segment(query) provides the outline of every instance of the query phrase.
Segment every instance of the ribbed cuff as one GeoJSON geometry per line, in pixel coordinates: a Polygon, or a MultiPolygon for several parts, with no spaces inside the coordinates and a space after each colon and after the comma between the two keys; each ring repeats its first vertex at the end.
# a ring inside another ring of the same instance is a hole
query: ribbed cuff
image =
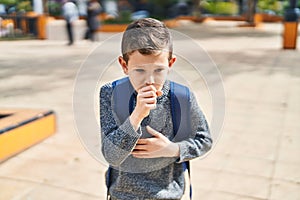
{"type": "Polygon", "coordinates": [[[133,147],[134,147],[138,139],[140,138],[141,134],[134,130],[134,129],[130,121],[129,116],[125,121],[120,127],[120,130],[124,132],[127,136],[126,138],[129,138],[130,142],[132,142],[133,147]]]}
{"type": "Polygon", "coordinates": [[[188,151],[188,148],[187,150],[186,145],[184,141],[183,142],[179,142],[177,143],[179,146],[179,157],[176,162],[178,163],[182,163],[182,162],[186,161],[185,158],[184,154],[185,155],[187,155],[188,151]]]}

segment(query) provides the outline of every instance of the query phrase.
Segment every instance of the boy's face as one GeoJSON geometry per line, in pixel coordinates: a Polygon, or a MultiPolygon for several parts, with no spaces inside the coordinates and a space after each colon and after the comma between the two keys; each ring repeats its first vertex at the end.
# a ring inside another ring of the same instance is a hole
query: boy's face
{"type": "Polygon", "coordinates": [[[136,91],[146,86],[151,85],[155,87],[157,91],[161,90],[165,82],[170,69],[176,60],[176,56],[169,60],[169,52],[162,52],[158,54],[150,55],[144,55],[136,51],[130,55],[127,65],[122,57],[119,57],[119,62],[121,65],[125,74],[129,76],[131,83],[136,91]]]}

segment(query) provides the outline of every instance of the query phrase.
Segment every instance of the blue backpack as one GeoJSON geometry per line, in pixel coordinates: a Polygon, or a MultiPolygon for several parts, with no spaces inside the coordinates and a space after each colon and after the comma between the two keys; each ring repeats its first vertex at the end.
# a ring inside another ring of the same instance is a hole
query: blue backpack
{"type": "MultiPolygon", "coordinates": [[[[170,90],[171,110],[173,126],[173,130],[174,136],[173,141],[181,141],[187,138],[191,132],[190,117],[190,111],[191,107],[190,102],[190,91],[188,87],[179,84],[174,82],[170,81],[170,90]]],[[[134,90],[130,82],[128,77],[126,77],[121,79],[117,80],[112,83],[113,90],[113,94],[112,107],[119,120],[122,124],[130,115],[134,109],[134,90]]],[[[109,195],[110,179],[111,167],[109,167],[106,174],[107,198],[107,200],[109,195]]],[[[188,174],[190,179],[190,165],[189,161],[182,162],[184,170],[188,170],[188,174]]],[[[190,199],[192,199],[192,187],[190,184],[190,199]]]]}

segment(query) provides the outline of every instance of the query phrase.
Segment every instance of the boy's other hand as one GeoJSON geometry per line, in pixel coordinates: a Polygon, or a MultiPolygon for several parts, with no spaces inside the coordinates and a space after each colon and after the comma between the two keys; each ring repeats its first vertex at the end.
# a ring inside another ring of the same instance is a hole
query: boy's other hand
{"type": "Polygon", "coordinates": [[[133,151],[132,150],[132,155],[137,158],[149,158],[168,157],[178,157],[179,155],[179,145],[170,141],[169,139],[162,134],[155,130],[149,126],[147,126],[147,131],[154,137],[143,139],[139,139],[133,151]]]}

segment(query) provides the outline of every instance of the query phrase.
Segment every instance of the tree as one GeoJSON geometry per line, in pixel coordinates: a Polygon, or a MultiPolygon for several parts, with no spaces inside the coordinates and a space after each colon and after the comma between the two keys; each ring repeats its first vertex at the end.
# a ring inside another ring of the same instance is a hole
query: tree
{"type": "Polygon", "coordinates": [[[7,12],[10,8],[14,7],[15,9],[15,11],[32,11],[32,2],[29,0],[0,0],[0,4],[4,4],[6,6],[7,12]]]}
{"type": "Polygon", "coordinates": [[[249,24],[254,25],[254,17],[256,12],[256,8],[257,0],[248,0],[247,3],[247,5],[246,20],[249,24]]]}
{"type": "Polygon", "coordinates": [[[193,15],[196,17],[200,17],[201,16],[200,7],[200,1],[202,0],[193,0],[193,15]]]}
{"type": "Polygon", "coordinates": [[[201,17],[200,5],[200,1],[202,0],[193,0],[193,15],[196,17],[201,17]]]}

